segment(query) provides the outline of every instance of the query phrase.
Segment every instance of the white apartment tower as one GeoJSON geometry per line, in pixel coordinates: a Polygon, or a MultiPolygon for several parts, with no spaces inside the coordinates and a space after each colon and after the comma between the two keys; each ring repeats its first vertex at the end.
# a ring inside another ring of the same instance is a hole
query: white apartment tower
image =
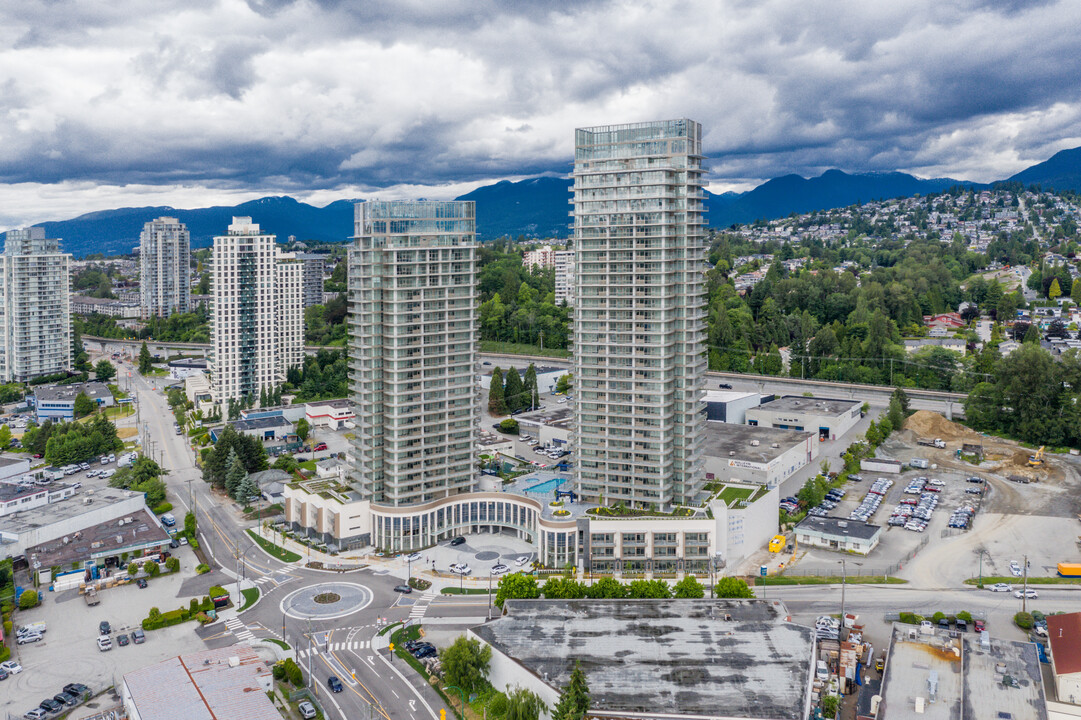
{"type": "MultiPolygon", "coordinates": [[[[475,205],[466,201],[370,201],[355,205],[355,241],[348,256],[348,270],[351,377],[356,413],[354,482],[364,498],[375,503],[398,507],[419,504],[471,490],[474,484],[473,450],[476,415],[474,392],[477,321],[475,205]]],[[[403,516],[392,532],[403,548],[412,547],[420,536],[420,517],[403,516]]]]}
{"type": "Polygon", "coordinates": [[[72,363],[70,279],[71,254],[61,252],[59,239],[46,239],[43,227],[8,231],[0,261],[0,379],[4,382],[25,382],[38,377],[68,371],[72,363]]]}
{"type": "Polygon", "coordinates": [[[234,217],[226,235],[214,238],[212,266],[212,390],[215,401],[220,403],[252,397],[258,398],[262,390],[275,388],[284,381],[287,368],[303,363],[302,264],[276,246],[275,235],[262,233],[249,217],[234,217]]]}
{"type": "Polygon", "coordinates": [[[186,226],[175,218],[160,217],[145,224],[140,236],[140,283],[142,316],[145,320],[151,316],[166,317],[173,313],[190,312],[190,236],[186,226]]]}
{"type": "Polygon", "coordinates": [[[705,254],[700,123],[678,120],[576,129],[573,195],[574,234],[576,257],[574,327],[575,438],[579,460],[576,486],[585,500],[607,504],[621,502],[634,507],[665,506],[692,500],[702,486],[701,447],[705,418],[703,403],[706,299],[702,263],[705,254]]]}
{"type": "Polygon", "coordinates": [[[569,305],[574,305],[575,257],[575,250],[562,250],[553,252],[554,278],[554,299],[557,305],[565,302],[569,305]]]}

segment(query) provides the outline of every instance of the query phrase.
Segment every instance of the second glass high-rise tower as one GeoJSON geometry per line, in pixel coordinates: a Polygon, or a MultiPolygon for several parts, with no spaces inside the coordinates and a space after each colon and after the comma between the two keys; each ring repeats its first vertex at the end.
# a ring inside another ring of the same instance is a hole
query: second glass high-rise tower
{"type": "Polygon", "coordinates": [[[578,456],[577,488],[585,500],[609,505],[619,502],[636,507],[664,506],[692,501],[703,483],[700,453],[705,420],[703,403],[706,294],[702,275],[705,250],[701,139],[701,124],[685,119],[576,129],[573,196],[574,244],[576,253],[574,327],[575,436],[578,456]]]}

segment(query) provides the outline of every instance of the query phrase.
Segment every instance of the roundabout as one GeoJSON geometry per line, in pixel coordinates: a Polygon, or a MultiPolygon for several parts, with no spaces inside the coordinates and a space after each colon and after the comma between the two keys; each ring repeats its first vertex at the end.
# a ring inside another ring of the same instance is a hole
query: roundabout
{"type": "Polygon", "coordinates": [[[280,608],[284,614],[295,619],[327,620],[344,617],[364,609],[371,604],[373,597],[371,590],[363,585],[341,582],[326,582],[308,586],[292,592],[281,601],[280,608]]]}

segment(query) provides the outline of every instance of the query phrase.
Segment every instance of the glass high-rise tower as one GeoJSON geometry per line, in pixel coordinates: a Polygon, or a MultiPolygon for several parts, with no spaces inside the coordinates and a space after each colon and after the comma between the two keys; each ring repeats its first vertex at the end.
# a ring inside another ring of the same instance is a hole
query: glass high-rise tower
{"type": "MultiPolygon", "coordinates": [[[[421,504],[473,489],[475,472],[473,452],[476,414],[475,388],[477,315],[475,209],[473,201],[370,201],[355,205],[355,241],[348,260],[351,377],[356,414],[354,483],[366,500],[394,507],[421,504]]],[[[404,517],[393,531],[395,545],[408,549],[421,532],[419,521],[404,517]]]]}
{"type": "Polygon", "coordinates": [[[701,449],[705,420],[703,403],[706,299],[703,271],[705,251],[701,124],[684,119],[576,129],[573,198],[575,265],[574,349],[575,439],[578,458],[577,487],[584,500],[609,504],[620,502],[634,507],[664,506],[693,500],[703,484],[701,449]]]}
{"type": "Polygon", "coordinates": [[[160,217],[145,224],[140,236],[140,286],[142,313],[144,319],[154,316],[168,317],[172,313],[185,313],[190,311],[190,235],[186,225],[171,217],[160,217]]]}

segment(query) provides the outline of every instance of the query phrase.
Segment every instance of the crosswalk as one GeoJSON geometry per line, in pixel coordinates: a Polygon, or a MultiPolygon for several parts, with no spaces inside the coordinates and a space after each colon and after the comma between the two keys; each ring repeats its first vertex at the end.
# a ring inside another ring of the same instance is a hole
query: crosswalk
{"type": "Polygon", "coordinates": [[[435,592],[427,591],[423,595],[419,596],[409,612],[409,619],[418,621],[423,618],[426,612],[427,608],[437,595],[435,592]]]}
{"type": "MultiPolygon", "coordinates": [[[[358,651],[370,649],[371,645],[370,641],[349,641],[345,642],[331,642],[328,650],[320,649],[323,652],[358,651]]],[[[298,658],[306,658],[310,652],[317,652],[306,648],[297,650],[297,654],[298,658]]]]}
{"type": "Polygon", "coordinates": [[[224,621],[226,626],[233,635],[240,641],[249,641],[254,639],[254,635],[245,623],[237,617],[232,617],[224,621]]]}

